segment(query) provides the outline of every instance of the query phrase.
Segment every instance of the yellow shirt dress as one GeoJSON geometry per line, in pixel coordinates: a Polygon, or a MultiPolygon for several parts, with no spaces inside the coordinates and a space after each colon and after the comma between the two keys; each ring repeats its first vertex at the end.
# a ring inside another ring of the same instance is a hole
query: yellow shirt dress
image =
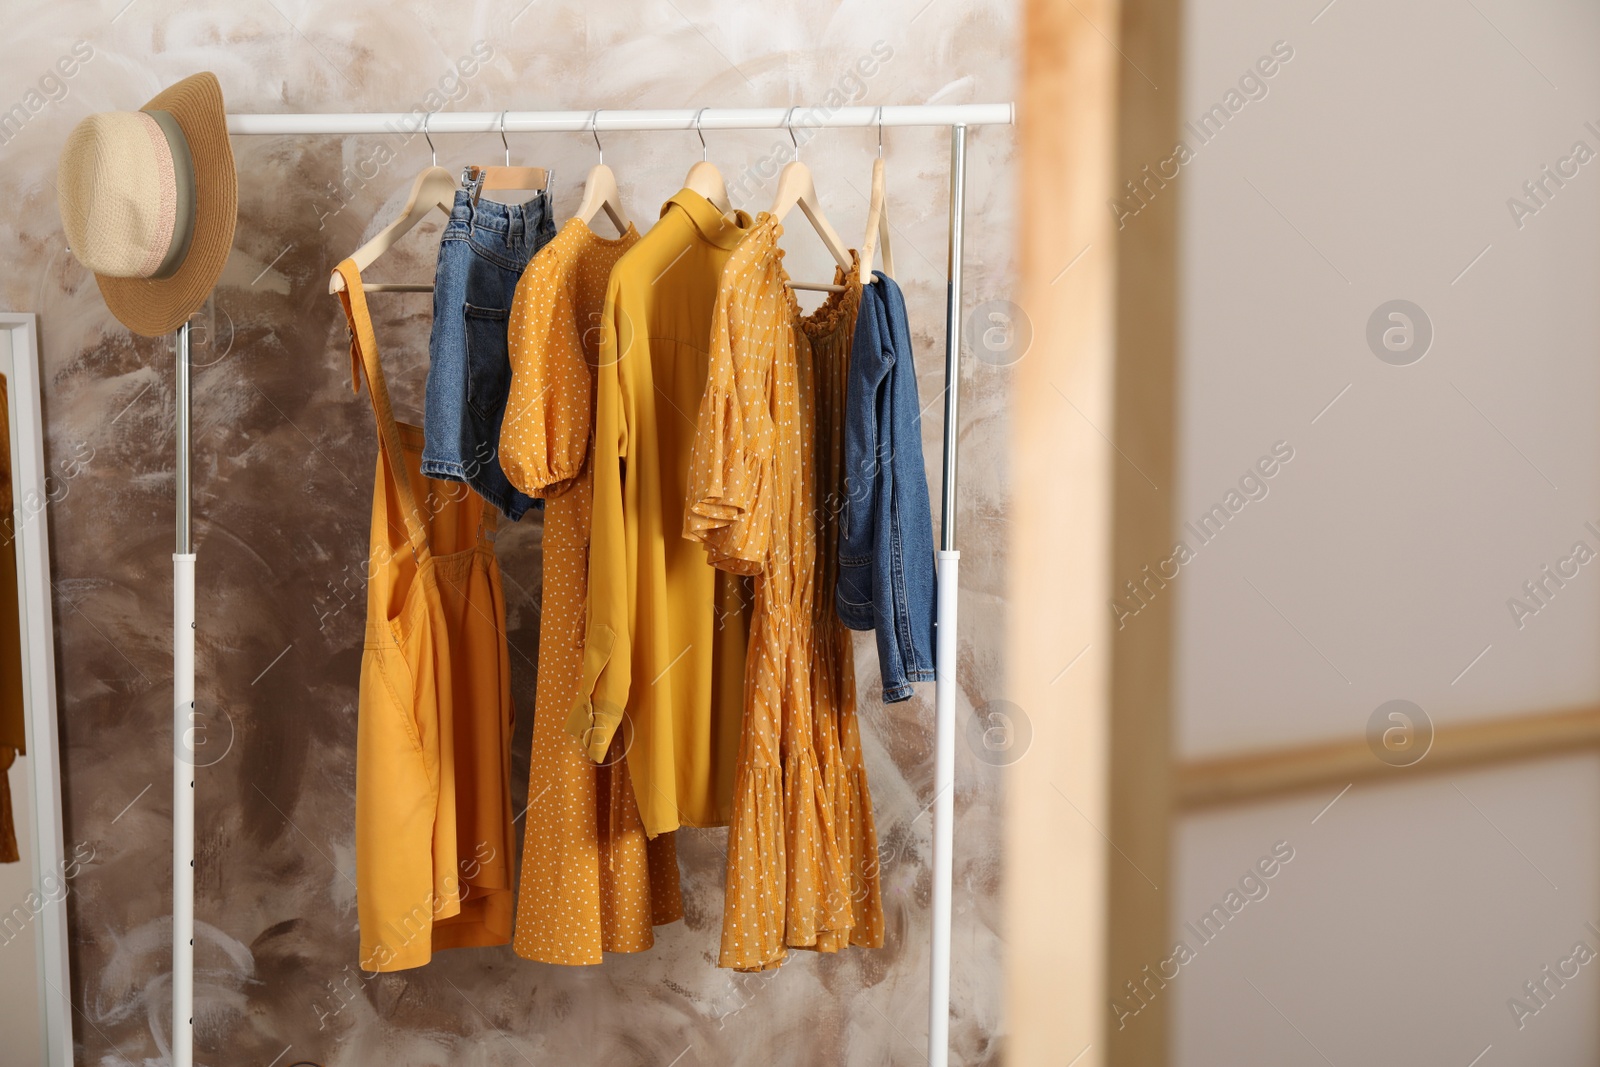
{"type": "Polygon", "coordinates": [[[724,265],[750,225],[743,212],[726,219],[705,197],[685,188],[668,201],[657,224],[620,258],[611,273],[600,324],[593,451],[594,489],[585,646],[581,682],[566,726],[597,763],[604,760],[620,730],[641,818],[650,837],[679,828],[725,825],[729,818],[740,726],[748,606],[745,582],[710,567],[703,553],[680,537],[697,413],[705,387],[713,310],[724,265]]]}

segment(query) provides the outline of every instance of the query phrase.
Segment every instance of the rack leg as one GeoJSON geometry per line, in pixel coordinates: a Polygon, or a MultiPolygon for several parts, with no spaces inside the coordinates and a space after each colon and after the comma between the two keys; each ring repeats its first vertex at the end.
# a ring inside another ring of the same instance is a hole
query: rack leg
{"type": "Polygon", "coordinates": [[[937,675],[936,718],[936,786],[939,790],[934,807],[934,834],[932,894],[932,940],[930,994],[930,1044],[928,1060],[930,1067],[946,1067],[948,1055],[953,825],[953,789],[957,591],[959,580],[959,551],[939,551],[936,657],[937,675]]]}
{"type": "Polygon", "coordinates": [[[193,1067],[193,998],[195,768],[201,736],[195,709],[195,557],[190,548],[190,360],[189,327],[186,323],[177,330],[176,420],[177,424],[176,491],[177,550],[174,555],[174,601],[173,926],[173,974],[172,1067],[193,1067]]]}
{"type": "Polygon", "coordinates": [[[951,127],[950,208],[945,379],[943,474],[939,562],[936,649],[935,788],[933,812],[933,849],[928,1067],[947,1067],[949,1032],[951,915],[952,907],[955,712],[959,552],[955,548],[957,484],[958,416],[960,367],[965,146],[966,126],[951,127]]]}

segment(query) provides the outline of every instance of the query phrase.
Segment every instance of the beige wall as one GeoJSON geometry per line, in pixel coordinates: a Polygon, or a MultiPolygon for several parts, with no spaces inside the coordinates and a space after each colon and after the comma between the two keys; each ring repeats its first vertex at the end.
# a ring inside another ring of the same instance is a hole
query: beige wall
{"type": "MultiPolygon", "coordinates": [[[[866,748],[884,852],[890,947],[823,959],[802,955],[770,979],[738,981],[711,966],[722,883],[716,834],[685,834],[681,844],[688,915],[646,955],[579,971],[530,965],[506,950],[450,953],[424,970],[362,982],[355,975],[352,831],[355,685],[363,609],[359,587],[341,585],[363,558],[374,444],[367,401],[349,395],[344,330],[325,283],[331,264],[392,215],[427,154],[419,138],[373,178],[337,192],[344,169],[365,171],[379,138],[236,139],[241,208],[234,253],[215,298],[213,339],[197,351],[195,426],[201,701],[217,710],[221,763],[199,774],[198,887],[199,1055],[210,1062],[561,1063],[728,1064],[760,1054],[770,1064],[920,1063],[924,1054],[932,688],[889,710],[879,703],[874,650],[856,645],[866,748]]],[[[74,883],[72,944],[81,1062],[140,1062],[163,1055],[167,1023],[172,389],[170,345],[132,338],[106,315],[93,283],[65,252],[51,185],[55,156],[70,125],[89,111],[132,107],[194,69],[215,70],[233,111],[403,110],[419,103],[479,41],[494,53],[450,106],[465,109],[821,104],[879,39],[894,51],[857,100],[894,103],[1010,100],[1015,15],[1001,0],[912,0],[779,9],[752,3],[505,2],[406,7],[374,3],[193,5],[140,0],[127,4],[60,3],[7,15],[0,106],[43,104],[0,149],[0,232],[10,253],[0,279],[0,306],[41,314],[48,461],[58,465],[91,446],[94,458],[51,512],[69,851],[89,841],[99,857],[74,883]],[[48,75],[80,39],[93,51],[63,83],[48,75]]],[[[999,774],[963,744],[958,754],[953,1063],[994,1063],[1000,1034],[999,774]]],[[[1001,456],[1009,371],[976,362],[964,382],[962,711],[999,696],[1002,542],[1008,487],[1001,456]]],[[[910,303],[936,495],[948,148],[943,131],[905,130],[886,136],[897,260],[910,303]]],[[[967,279],[974,303],[1008,295],[1012,132],[993,128],[971,135],[967,279]]],[[[688,132],[607,136],[605,150],[636,216],[647,220],[700,151],[688,132]]],[[[539,599],[538,526],[532,518],[501,537],[518,708],[531,710],[539,599]]],[[[862,229],[874,135],[823,132],[805,149],[831,220],[848,237],[862,229]]],[[[427,299],[380,298],[377,328],[399,403],[417,405],[426,356],[427,299]]],[[[556,169],[558,215],[571,210],[594,152],[587,136],[512,136],[515,156],[556,169]]],[[[729,178],[789,141],[781,134],[709,134],[710,150],[729,178]]],[[[443,165],[499,160],[498,137],[436,136],[443,165]]],[[[388,259],[386,278],[426,277],[433,243],[423,234],[388,259]]],[[[787,241],[801,274],[822,268],[820,246],[796,226],[787,241]]],[[[515,763],[525,778],[526,713],[515,763]]],[[[759,207],[772,190],[752,188],[742,202],[759,207]]]]}
{"type": "MultiPolygon", "coordinates": [[[[1519,630],[1506,602],[1579,540],[1600,544],[1583,526],[1600,515],[1597,425],[1600,178],[1588,164],[1519,228],[1506,202],[1581,140],[1599,152],[1593,48],[1600,17],[1592,5],[1422,2],[1399,5],[1194,1],[1186,16],[1183,118],[1195,121],[1281,40],[1294,52],[1163,191],[1182,202],[1179,524],[1199,517],[1281,440],[1295,453],[1166,590],[1178,604],[1174,744],[1180,758],[1363,734],[1380,703],[1410,699],[1438,723],[1596,702],[1600,585],[1586,568],[1519,630]],[[1431,318],[1435,340],[1424,358],[1406,367],[1380,361],[1365,339],[1368,316],[1389,299],[1412,300],[1431,318]]],[[[1178,936],[1281,840],[1295,856],[1171,984],[1173,1063],[1190,1067],[1222,1063],[1410,1065],[1483,1063],[1594,1063],[1600,979],[1587,968],[1520,1030],[1506,1002],[1580,941],[1600,949],[1586,923],[1600,914],[1600,764],[1579,756],[1424,779],[1405,772],[1316,795],[1189,817],[1179,825],[1169,914],[1178,936]]]]}

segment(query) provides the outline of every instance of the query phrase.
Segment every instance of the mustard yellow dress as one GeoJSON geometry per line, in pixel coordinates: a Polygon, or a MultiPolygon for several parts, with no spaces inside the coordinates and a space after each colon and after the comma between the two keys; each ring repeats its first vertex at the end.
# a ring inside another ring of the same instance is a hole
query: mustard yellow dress
{"type": "Polygon", "coordinates": [[[603,761],[620,731],[642,821],[651,837],[678,827],[724,826],[729,818],[739,738],[748,607],[740,578],[712,569],[702,552],[680,536],[697,411],[705,388],[712,318],[724,265],[751,223],[744,213],[727,218],[703,196],[686,188],[670,198],[653,228],[623,255],[611,272],[600,323],[593,454],[594,495],[584,662],[567,727],[596,762],[603,761]]]}
{"type": "Polygon", "coordinates": [[[709,559],[720,569],[757,576],[745,676],[745,710],[729,835],[720,966],[756,971],[781,965],[788,946],[835,951],[849,944],[881,946],[883,926],[875,830],[855,719],[854,680],[849,638],[833,612],[833,581],[837,573],[837,528],[827,500],[843,488],[840,412],[859,295],[859,269],[836,274],[844,288],[810,316],[802,315],[782,266],[781,224],[764,212],[726,265],[712,327],[710,370],[699,410],[683,533],[704,544],[709,559]]]}
{"type": "Polygon", "coordinates": [[[355,829],[360,966],[367,971],[392,971],[425,965],[438,949],[505,944],[513,935],[513,818],[510,806],[510,752],[513,723],[503,590],[493,544],[497,512],[472,491],[421,475],[422,429],[395,420],[358,268],[348,258],[336,267],[346,284],[340,296],[349,328],[353,388],[365,377],[379,436],[367,562],[367,618],[358,694],[355,829]]]}
{"type": "Polygon", "coordinates": [[[512,379],[500,441],[501,466],[516,489],[544,500],[542,547],[543,573],[537,687],[523,853],[513,945],[518,955],[544,963],[600,964],[603,952],[638,952],[653,946],[653,926],[680,919],[682,908],[673,834],[647,839],[628,775],[622,733],[615,734],[602,762],[594,764],[564,726],[581,677],[593,483],[590,451],[594,397],[592,365],[598,360],[599,323],[611,268],[640,237],[632,227],[621,239],[602,239],[580,219],[571,219],[537,255],[519,280],[508,324],[512,379]]]}

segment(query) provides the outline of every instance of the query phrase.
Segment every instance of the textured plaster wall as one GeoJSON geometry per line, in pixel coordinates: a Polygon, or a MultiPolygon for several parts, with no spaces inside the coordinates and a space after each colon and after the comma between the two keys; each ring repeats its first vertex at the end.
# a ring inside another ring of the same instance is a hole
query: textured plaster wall
{"type": "MultiPolygon", "coordinates": [[[[233,256],[195,337],[195,510],[200,569],[199,695],[208,723],[198,787],[198,1057],[203,1063],[454,1064],[916,1064],[924,1057],[932,686],[892,709],[882,705],[871,643],[856,644],[864,736],[883,849],[890,944],[881,951],[798,957],[770,977],[738,978],[713,966],[722,885],[717,831],[680,837],[687,915],[648,953],[578,970],[530,964],[506,949],[447,952],[425,969],[369,979],[356,970],[353,803],[356,684],[365,600],[360,582],[376,445],[367,399],[350,395],[344,325],[325,283],[331,265],[393,216],[428,154],[421,137],[235,138],[241,193],[233,256]]],[[[50,510],[68,847],[91,842],[96,858],[72,883],[74,1035],[81,1064],[160,1064],[169,1049],[170,641],[174,405],[171,343],[133,338],[105,312],[92,280],[67,252],[55,209],[54,162],[69,127],[89,111],[132,108],[187,72],[216,71],[232,111],[455,110],[991,101],[1013,97],[1015,12],[1000,0],[820,4],[526,0],[436,4],[114,1],[1,6],[0,109],[19,105],[0,145],[0,307],[40,314],[48,461],[56,468],[92,453],[50,510]],[[853,72],[878,41],[892,53],[869,79],[853,72]]],[[[1005,477],[1000,453],[1008,378],[998,361],[971,360],[963,382],[961,714],[999,697],[1005,477]]],[[[958,747],[953,1063],[995,1063],[1000,1039],[999,777],[993,752],[958,747]]],[[[948,152],[943,130],[894,130],[886,138],[898,265],[911,305],[933,492],[938,495],[948,152]]],[[[967,263],[971,303],[1005,298],[1009,284],[1013,133],[996,127],[971,136],[967,263]]],[[[541,596],[538,517],[500,536],[519,719],[515,808],[522,809],[541,596]]],[[[701,149],[687,133],[610,134],[604,147],[636,218],[648,221],[701,149]]],[[[832,222],[858,242],[875,140],[869,131],[822,131],[804,148],[832,222]]],[[[375,296],[378,335],[402,418],[419,410],[430,308],[427,296],[375,296]]],[[[513,135],[515,157],[555,168],[557,218],[570,214],[595,152],[587,135],[513,135]]],[[[707,136],[742,205],[764,207],[772,186],[739,175],[789,142],[773,132],[707,136]]],[[[430,224],[370,273],[389,280],[428,278],[438,230],[430,224]]],[[[499,139],[492,135],[434,137],[442,165],[499,161],[499,139]]],[[[786,241],[797,277],[823,273],[821,246],[797,224],[786,241]]]]}

